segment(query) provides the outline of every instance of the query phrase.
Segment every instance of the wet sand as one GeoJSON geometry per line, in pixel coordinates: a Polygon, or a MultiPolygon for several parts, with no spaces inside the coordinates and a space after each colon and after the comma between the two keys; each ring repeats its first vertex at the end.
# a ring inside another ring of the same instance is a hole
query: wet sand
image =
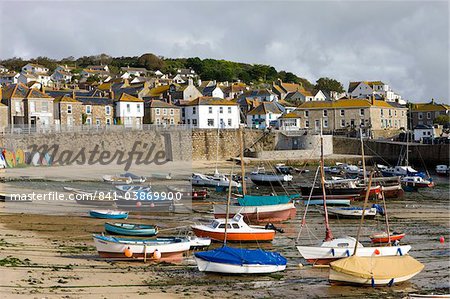
{"type": "MultiPolygon", "coordinates": [[[[298,298],[334,298],[338,297],[355,298],[401,298],[410,293],[448,293],[450,264],[449,205],[449,186],[447,180],[439,180],[437,188],[416,193],[407,193],[403,199],[388,200],[391,229],[407,233],[403,243],[412,245],[411,255],[425,264],[425,270],[408,282],[391,287],[373,288],[342,286],[331,286],[328,282],[328,269],[311,267],[300,256],[294,245],[319,243],[324,236],[323,219],[317,209],[311,208],[307,216],[307,226],[296,244],[296,240],[304,210],[303,204],[297,204],[297,218],[277,226],[284,227],[285,234],[278,234],[273,242],[260,244],[261,248],[278,251],[288,258],[287,271],[270,275],[236,276],[200,273],[196,268],[191,251],[180,264],[129,262],[113,262],[100,259],[93,246],[92,233],[102,233],[104,220],[88,218],[85,213],[90,208],[67,202],[0,203],[0,298],[147,298],[209,297],[226,298],[236,297],[265,298],[293,297],[298,298]],[[445,244],[439,243],[440,236],[445,236],[445,244]]],[[[128,221],[158,224],[161,228],[160,236],[175,234],[173,228],[190,225],[204,218],[212,218],[210,201],[224,201],[225,194],[212,194],[208,201],[193,204],[194,212],[186,214],[158,214],[144,215],[132,212],[128,221]]],[[[17,190],[32,190],[40,186],[46,190],[59,190],[68,183],[55,182],[35,183],[19,181],[7,183],[4,187],[17,190]]],[[[359,220],[346,220],[330,219],[334,236],[350,235],[355,236],[359,220]]],[[[363,244],[368,245],[368,234],[384,227],[383,217],[375,220],[368,220],[363,230],[363,244]]],[[[256,248],[258,244],[233,244],[237,246],[256,248]]],[[[205,163],[204,168],[212,166],[205,163]]]]}

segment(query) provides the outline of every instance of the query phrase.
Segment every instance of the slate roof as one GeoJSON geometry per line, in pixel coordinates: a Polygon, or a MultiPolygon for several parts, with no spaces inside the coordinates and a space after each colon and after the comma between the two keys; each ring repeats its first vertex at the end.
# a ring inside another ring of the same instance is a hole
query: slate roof
{"type": "Polygon", "coordinates": [[[248,115],[262,115],[270,113],[277,114],[282,114],[282,111],[279,106],[272,102],[262,102],[262,103],[253,109],[249,112],[248,111],[248,115]]]}
{"type": "Polygon", "coordinates": [[[185,106],[189,106],[208,105],[229,106],[236,106],[237,104],[236,102],[219,98],[213,97],[199,97],[184,104],[185,106]]]}
{"type": "Polygon", "coordinates": [[[146,107],[155,108],[171,108],[178,109],[181,108],[177,106],[170,103],[165,102],[160,100],[151,100],[147,102],[146,103],[146,107]]]}
{"type": "Polygon", "coordinates": [[[61,102],[67,102],[78,103],[80,102],[75,99],[69,96],[63,95],[64,96],[60,96],[56,98],[55,98],[54,102],[56,103],[61,102]]]}
{"type": "Polygon", "coordinates": [[[77,100],[83,103],[83,105],[113,105],[113,100],[108,98],[100,97],[76,97],[76,101],[77,100]]]}
{"type": "Polygon", "coordinates": [[[434,99],[432,102],[426,103],[418,103],[412,104],[411,109],[412,112],[418,112],[437,111],[445,111],[450,110],[450,105],[434,103],[434,99]]]}

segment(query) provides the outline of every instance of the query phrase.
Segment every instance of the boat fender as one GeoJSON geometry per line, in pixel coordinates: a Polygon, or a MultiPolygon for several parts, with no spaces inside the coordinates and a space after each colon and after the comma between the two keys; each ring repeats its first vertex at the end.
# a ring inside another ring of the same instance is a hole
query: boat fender
{"type": "Polygon", "coordinates": [[[351,256],[350,255],[350,253],[348,249],[347,248],[346,253],[347,257],[351,256]]]}
{"type": "Polygon", "coordinates": [[[335,256],[335,251],[333,247],[331,250],[332,255],[335,256]]]}
{"type": "Polygon", "coordinates": [[[375,285],[375,282],[373,276],[371,279],[371,285],[374,289],[375,285]]]}
{"type": "Polygon", "coordinates": [[[388,286],[389,287],[391,287],[394,283],[394,278],[393,278],[389,281],[388,286]]]}
{"type": "Polygon", "coordinates": [[[401,256],[403,256],[400,246],[397,250],[397,253],[401,256]]]}
{"type": "Polygon", "coordinates": [[[158,251],[158,249],[155,249],[154,253],[153,254],[153,258],[157,260],[159,260],[161,257],[161,253],[162,252],[158,251]]]}
{"type": "Polygon", "coordinates": [[[131,249],[129,248],[131,247],[129,247],[125,249],[124,252],[125,256],[129,258],[131,258],[133,255],[133,253],[131,249]]]}
{"type": "Polygon", "coordinates": [[[375,255],[379,255],[380,253],[379,249],[375,249],[374,252],[375,255]]]}

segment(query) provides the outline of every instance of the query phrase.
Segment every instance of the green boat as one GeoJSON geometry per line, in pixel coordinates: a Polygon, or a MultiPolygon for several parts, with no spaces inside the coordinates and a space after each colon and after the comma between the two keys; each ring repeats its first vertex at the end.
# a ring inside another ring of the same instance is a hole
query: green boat
{"type": "Polygon", "coordinates": [[[105,231],[112,234],[130,236],[153,236],[157,235],[158,231],[158,227],[153,225],[138,224],[126,223],[105,223],[104,225],[105,231]]]}

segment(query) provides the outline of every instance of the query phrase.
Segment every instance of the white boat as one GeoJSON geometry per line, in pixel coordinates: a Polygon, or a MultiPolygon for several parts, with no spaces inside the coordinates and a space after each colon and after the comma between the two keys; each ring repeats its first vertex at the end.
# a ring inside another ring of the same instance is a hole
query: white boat
{"type": "MultiPolygon", "coordinates": [[[[361,218],[363,211],[363,209],[359,207],[327,207],[329,217],[334,216],[338,218],[342,218],[359,219],[361,218]]],[[[375,208],[366,208],[364,214],[366,219],[367,218],[373,218],[375,217],[377,213],[377,209],[375,208]]]]}
{"type": "Polygon", "coordinates": [[[186,238],[189,240],[191,248],[207,247],[211,245],[211,239],[209,238],[205,238],[193,236],[187,236],[186,238]]]}
{"type": "Polygon", "coordinates": [[[130,184],[134,181],[131,178],[127,177],[122,177],[114,175],[105,175],[101,178],[103,178],[103,181],[108,182],[115,184],[130,184]]]}
{"type": "Polygon", "coordinates": [[[424,265],[408,255],[402,256],[369,256],[365,257],[359,256],[353,256],[330,263],[329,281],[332,283],[366,285],[376,286],[387,285],[391,286],[395,283],[400,283],[409,280],[423,270],[424,265]]]}
{"type": "MultiPolygon", "coordinates": [[[[229,214],[231,217],[239,213],[243,215],[245,220],[247,220],[250,222],[279,222],[294,218],[296,214],[296,210],[294,202],[290,202],[285,204],[268,205],[258,206],[249,206],[229,205],[229,214]]],[[[214,215],[215,218],[223,218],[226,216],[226,212],[227,208],[226,205],[213,205],[214,215]]]]}
{"type": "Polygon", "coordinates": [[[432,181],[423,179],[422,177],[418,176],[406,176],[401,179],[401,183],[403,186],[410,187],[414,189],[423,188],[430,188],[434,186],[434,184],[432,181]]]}
{"type": "MultiPolygon", "coordinates": [[[[216,186],[223,187],[229,187],[230,183],[229,179],[226,175],[220,174],[216,172],[215,174],[211,176],[198,173],[193,173],[191,180],[193,186],[199,186],[216,187],[216,186]]],[[[237,188],[241,187],[241,184],[235,181],[231,181],[231,187],[235,187],[237,188]]]]}
{"type": "Polygon", "coordinates": [[[408,299],[450,299],[450,294],[408,294],[408,299]]]}
{"type": "Polygon", "coordinates": [[[383,167],[380,169],[384,177],[385,176],[402,176],[400,177],[409,176],[423,176],[423,174],[414,169],[410,166],[397,166],[393,167],[383,167]]]}
{"type": "Polygon", "coordinates": [[[363,170],[359,167],[355,165],[345,165],[343,168],[344,172],[351,175],[357,175],[363,172],[363,170]]]}
{"type": "MultiPolygon", "coordinates": [[[[298,250],[304,259],[313,264],[320,265],[328,264],[333,261],[353,255],[355,247],[356,239],[352,237],[340,237],[342,238],[337,238],[330,241],[325,241],[319,246],[297,246],[298,250]]],[[[363,247],[363,245],[358,242],[357,245],[358,249],[356,252],[357,256],[386,256],[405,255],[411,250],[411,245],[392,246],[363,247]]]]}
{"type": "Polygon", "coordinates": [[[256,171],[251,172],[250,176],[249,176],[253,183],[259,185],[265,185],[274,186],[281,185],[284,183],[291,182],[293,178],[293,176],[289,174],[284,174],[266,173],[265,168],[263,167],[258,167],[256,171]]]}
{"type": "Polygon", "coordinates": [[[286,270],[286,265],[277,265],[255,264],[227,264],[208,261],[194,256],[199,271],[204,272],[226,273],[229,274],[255,274],[272,273],[286,270]]]}
{"type": "Polygon", "coordinates": [[[441,176],[445,176],[449,175],[450,170],[450,166],[444,165],[437,165],[436,168],[436,173],[441,176]]]}
{"type": "Polygon", "coordinates": [[[183,254],[189,250],[191,245],[189,240],[181,238],[167,238],[145,239],[119,238],[109,236],[97,235],[93,235],[95,245],[98,252],[101,257],[108,258],[128,259],[132,258],[139,259],[146,258],[164,261],[179,260],[183,258],[183,254]],[[160,255],[154,253],[158,251],[160,255]]]}
{"type": "Polygon", "coordinates": [[[151,192],[152,190],[150,186],[145,187],[147,186],[129,185],[116,185],[115,188],[123,192],[151,192]]]}

